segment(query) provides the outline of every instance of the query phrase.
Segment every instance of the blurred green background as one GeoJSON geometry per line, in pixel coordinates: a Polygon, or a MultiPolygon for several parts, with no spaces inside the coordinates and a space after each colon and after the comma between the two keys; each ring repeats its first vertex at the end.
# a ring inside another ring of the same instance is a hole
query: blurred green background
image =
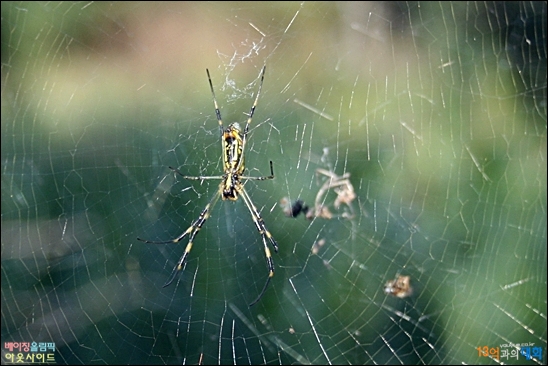
{"type": "Polygon", "coordinates": [[[57,363],[204,363],[337,363],[366,364],[493,363],[493,359],[479,355],[476,347],[499,347],[502,352],[518,351],[524,344],[542,348],[542,358],[501,358],[504,363],[546,363],[546,3],[364,3],[350,2],[78,3],[2,2],[2,342],[55,342],[57,363]],[[135,239],[168,240],[179,235],[194,221],[217,190],[218,181],[187,181],[167,169],[171,165],[190,175],[221,175],[219,132],[205,70],[209,69],[225,125],[234,121],[244,122],[257,90],[261,67],[266,66],[264,85],[246,147],[246,175],[269,175],[268,160],[274,161],[274,181],[247,181],[246,187],[281,249],[275,255],[276,275],[262,300],[251,309],[246,305],[259,294],[267,275],[261,239],[243,202],[219,202],[197,237],[184,273],[169,287],[161,288],[188,241],[173,245],[149,245],[135,239]],[[335,208],[336,189],[329,189],[319,199],[333,214],[333,218],[286,218],[279,201],[301,199],[312,207],[326,179],[315,171],[325,169],[340,177],[347,172],[357,198],[335,208]],[[413,293],[400,298],[385,293],[386,282],[409,275],[413,293]]]}

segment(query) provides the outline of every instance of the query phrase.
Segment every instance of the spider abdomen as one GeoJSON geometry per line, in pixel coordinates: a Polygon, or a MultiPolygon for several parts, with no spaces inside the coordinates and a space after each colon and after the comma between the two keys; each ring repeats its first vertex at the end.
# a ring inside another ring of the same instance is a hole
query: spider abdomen
{"type": "Polygon", "coordinates": [[[238,123],[231,123],[223,133],[223,141],[224,155],[223,153],[224,167],[225,171],[233,172],[242,175],[245,168],[243,153],[243,140],[240,127],[238,123]]]}

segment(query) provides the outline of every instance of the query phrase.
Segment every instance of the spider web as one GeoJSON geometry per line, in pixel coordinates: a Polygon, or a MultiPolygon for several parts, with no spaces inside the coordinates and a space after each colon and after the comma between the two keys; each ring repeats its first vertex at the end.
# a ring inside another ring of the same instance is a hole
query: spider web
{"type": "MultiPolygon", "coordinates": [[[[546,363],[546,270],[546,3],[111,3],[2,3],[2,342],[54,342],[56,363],[198,364],[329,363],[369,364],[546,363]],[[268,275],[261,238],[244,203],[219,201],[199,234],[182,275],[167,288],[162,287],[187,243],[154,246],[135,239],[169,240],[183,233],[217,192],[218,181],[186,181],[167,168],[172,165],[188,175],[222,175],[219,133],[205,69],[209,68],[225,125],[234,121],[244,123],[258,87],[261,66],[267,65],[264,85],[245,150],[246,175],[266,176],[273,160],[275,180],[246,182],[245,186],[281,250],[272,254],[277,270],[264,297],[250,309],[247,305],[259,294],[268,275]],[[309,207],[307,216],[287,217],[283,210],[299,199],[309,207]],[[540,348],[541,353],[526,360],[526,351],[540,348]]],[[[3,362],[10,353],[4,346],[3,362]]]]}

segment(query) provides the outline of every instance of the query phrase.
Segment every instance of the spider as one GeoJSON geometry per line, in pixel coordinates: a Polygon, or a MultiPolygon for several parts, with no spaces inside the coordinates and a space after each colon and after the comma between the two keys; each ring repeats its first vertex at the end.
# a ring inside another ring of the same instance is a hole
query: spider
{"type": "Polygon", "coordinates": [[[245,166],[244,159],[244,153],[248,132],[262,88],[266,66],[262,70],[259,88],[253,104],[250,110],[243,133],[239,123],[235,122],[230,124],[225,128],[223,124],[208,68],[206,71],[214,103],[216,117],[219,125],[222,147],[223,169],[223,175],[215,176],[185,176],[177,168],[169,167],[172,171],[186,179],[193,180],[221,180],[218,191],[201,212],[199,216],[184,233],[173,239],[165,241],[153,241],[136,238],[144,243],[160,244],[177,243],[182,240],[185,236],[189,235],[189,241],[182,255],[173,269],[171,275],[163,287],[169,286],[174,280],[179,272],[183,270],[197,234],[209,217],[212,209],[219,199],[235,201],[241,196],[250,213],[253,221],[263,241],[268,271],[268,277],[258,297],[249,304],[250,307],[257,303],[264,294],[274,273],[274,264],[267,241],[271,244],[275,252],[278,252],[278,245],[271,234],[267,229],[259,212],[244,187],[244,180],[269,180],[274,178],[272,161],[270,161],[270,175],[258,177],[244,175],[245,166]]]}
{"type": "Polygon", "coordinates": [[[384,289],[385,294],[394,296],[400,298],[404,298],[409,296],[413,293],[413,289],[410,284],[410,276],[406,276],[398,275],[396,278],[387,282],[384,289]]]}

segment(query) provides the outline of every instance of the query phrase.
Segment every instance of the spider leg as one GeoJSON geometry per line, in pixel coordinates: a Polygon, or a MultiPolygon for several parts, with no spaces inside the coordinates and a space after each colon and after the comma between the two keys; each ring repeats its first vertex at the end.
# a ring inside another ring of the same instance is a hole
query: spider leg
{"type": "Polygon", "coordinates": [[[216,116],[220,129],[220,135],[222,138],[223,132],[223,124],[219,107],[218,106],[211,79],[209,72],[209,71],[206,67],[206,71],[208,78],[213,98],[216,116]]]}
{"type": "Polygon", "coordinates": [[[169,278],[163,286],[166,287],[170,285],[176,277],[179,272],[183,270],[184,265],[191,250],[193,246],[194,239],[201,228],[206,221],[209,217],[211,210],[219,199],[220,196],[217,192],[215,195],[201,212],[198,218],[181,237],[181,238],[188,233],[190,234],[189,241],[185,249],[183,254],[177,263],[174,267],[172,273],[169,278]]]}
{"type": "Polygon", "coordinates": [[[271,175],[267,176],[253,177],[255,176],[239,176],[239,179],[242,180],[267,180],[274,179],[273,166],[272,161],[270,161],[270,165],[271,175]]]}
{"type": "Polygon", "coordinates": [[[224,176],[187,176],[185,175],[177,169],[170,166],[168,168],[170,169],[177,174],[182,176],[184,178],[190,180],[217,180],[224,179],[224,176]]]}
{"type": "MultiPolygon", "coordinates": [[[[264,65],[261,74],[261,80],[260,82],[258,91],[253,104],[248,115],[248,117],[243,134],[242,141],[242,157],[243,155],[244,150],[245,152],[246,141],[250,123],[251,124],[253,116],[255,112],[256,107],[258,103],[259,97],[261,92],[264,79],[264,74],[266,69],[266,65],[264,65]]],[[[242,158],[239,163],[237,168],[235,169],[240,172],[240,165],[244,165],[243,164],[244,159],[242,158]]]]}
{"type": "Polygon", "coordinates": [[[261,92],[264,79],[264,75],[266,67],[267,66],[264,66],[261,73],[261,79],[258,91],[256,97],[248,115],[248,117],[244,131],[244,148],[245,146],[245,136],[247,135],[249,126],[251,124],[255,109],[258,103],[258,100],[261,92]]]}
{"type": "MultiPolygon", "coordinates": [[[[241,185],[240,193],[245,203],[252,214],[252,218],[258,230],[261,235],[269,240],[276,253],[278,252],[278,245],[277,243],[271,234],[267,229],[261,216],[259,212],[251,200],[248,194],[243,185],[241,185]]],[[[267,257],[269,257],[270,253],[268,250],[267,257]]],[[[268,249],[268,247],[265,248],[268,249]]]]}
{"type": "Polygon", "coordinates": [[[209,217],[211,210],[219,199],[220,196],[217,192],[214,197],[210,201],[202,211],[199,216],[183,234],[174,239],[167,241],[151,241],[138,238],[138,240],[148,243],[155,244],[162,244],[177,243],[187,235],[190,235],[188,244],[186,246],[183,254],[175,265],[169,278],[163,286],[166,287],[170,285],[176,277],[177,273],[184,269],[184,265],[193,246],[194,239],[203,225],[209,217]]]}
{"type": "Polygon", "coordinates": [[[240,194],[249,210],[252,216],[252,218],[257,228],[262,237],[266,259],[267,263],[268,275],[266,282],[258,297],[254,301],[249,304],[250,307],[257,303],[261,299],[265,292],[269,284],[271,279],[274,275],[274,262],[272,258],[271,253],[266,240],[267,239],[269,240],[275,252],[278,252],[278,244],[274,239],[271,234],[267,229],[261,216],[257,209],[252,202],[246,190],[242,185],[240,188],[240,194]]]}

